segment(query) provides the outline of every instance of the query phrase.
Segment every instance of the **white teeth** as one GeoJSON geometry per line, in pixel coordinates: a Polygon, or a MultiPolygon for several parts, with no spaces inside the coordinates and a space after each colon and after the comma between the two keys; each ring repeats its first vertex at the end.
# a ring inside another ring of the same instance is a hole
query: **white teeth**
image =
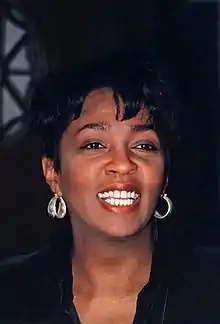
{"type": "Polygon", "coordinates": [[[123,190],[122,192],[121,190],[121,198],[127,198],[127,192],[123,190]]]}
{"type": "Polygon", "coordinates": [[[115,205],[115,199],[113,198],[110,199],[110,204],[113,205],[115,205]]]}
{"type": "Polygon", "coordinates": [[[123,191],[115,190],[114,191],[104,192],[102,193],[98,193],[98,197],[105,200],[108,203],[112,205],[121,206],[125,206],[130,205],[140,196],[134,191],[129,191],[121,190],[123,191]]]}
{"type": "Polygon", "coordinates": [[[114,203],[115,203],[116,206],[118,206],[120,202],[120,199],[115,199],[114,203]]]}
{"type": "Polygon", "coordinates": [[[131,196],[130,197],[134,199],[135,197],[135,192],[133,192],[135,191],[131,192],[131,196]]]}
{"type": "Polygon", "coordinates": [[[114,206],[126,206],[131,205],[135,202],[134,201],[133,199],[120,199],[109,198],[105,199],[105,201],[106,202],[111,205],[114,206]]]}
{"type": "Polygon", "coordinates": [[[120,191],[119,190],[115,190],[114,193],[114,198],[120,198],[121,194],[120,196],[120,191]]]}

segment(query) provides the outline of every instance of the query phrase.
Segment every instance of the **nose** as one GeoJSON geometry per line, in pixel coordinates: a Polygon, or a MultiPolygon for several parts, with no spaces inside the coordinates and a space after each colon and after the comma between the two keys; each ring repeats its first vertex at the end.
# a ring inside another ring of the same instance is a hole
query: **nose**
{"type": "Polygon", "coordinates": [[[111,174],[115,173],[123,175],[132,174],[136,172],[138,168],[137,164],[133,161],[126,150],[120,149],[121,150],[116,150],[113,154],[113,151],[111,155],[111,159],[109,162],[106,167],[106,172],[107,174],[111,174]]]}

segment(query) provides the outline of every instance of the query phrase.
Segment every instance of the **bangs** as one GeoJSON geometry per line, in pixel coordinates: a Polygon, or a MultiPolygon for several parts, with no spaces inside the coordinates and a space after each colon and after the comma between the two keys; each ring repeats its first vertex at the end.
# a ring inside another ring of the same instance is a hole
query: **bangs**
{"type": "Polygon", "coordinates": [[[116,120],[121,121],[130,119],[135,117],[138,115],[146,117],[145,112],[147,115],[147,124],[150,123],[153,129],[156,130],[155,118],[154,117],[155,108],[152,104],[153,97],[148,89],[145,84],[130,84],[127,79],[127,82],[124,81],[121,85],[116,84],[116,85],[108,83],[103,83],[91,88],[85,92],[78,96],[74,95],[69,96],[68,104],[64,104],[64,108],[65,106],[69,112],[68,123],[79,118],[82,116],[83,110],[83,106],[86,99],[93,91],[104,89],[108,90],[112,92],[112,96],[115,103],[116,111],[116,120]]]}
{"type": "Polygon", "coordinates": [[[107,90],[112,91],[112,95],[116,106],[116,119],[121,121],[130,119],[137,116],[143,110],[147,112],[149,118],[152,119],[153,112],[156,108],[152,105],[153,97],[150,91],[145,84],[138,84],[125,79],[120,82],[113,82],[116,80],[112,80],[109,82],[100,82],[92,87],[88,87],[85,91],[79,91],[81,92],[71,94],[69,97],[68,103],[64,103],[64,107],[62,109],[64,112],[65,107],[72,112],[72,120],[78,119],[81,115],[83,110],[83,105],[88,95],[95,91],[103,89],[107,90]]]}
{"type": "Polygon", "coordinates": [[[144,96],[144,92],[143,91],[142,96],[136,96],[130,92],[124,93],[117,89],[113,88],[113,96],[116,106],[116,119],[121,121],[130,119],[137,116],[138,115],[143,111],[147,112],[148,116],[148,120],[150,119],[152,122],[151,117],[152,114],[146,96],[144,96]],[[120,101],[121,99],[123,108],[121,108],[120,101]]]}

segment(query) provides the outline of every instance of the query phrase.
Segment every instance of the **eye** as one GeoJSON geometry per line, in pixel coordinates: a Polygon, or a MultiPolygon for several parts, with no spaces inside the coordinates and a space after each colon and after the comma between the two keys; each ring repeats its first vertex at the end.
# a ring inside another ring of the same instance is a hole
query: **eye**
{"type": "Polygon", "coordinates": [[[81,149],[92,150],[97,150],[105,148],[105,147],[102,143],[95,141],[94,142],[90,142],[82,146],[81,149]]]}
{"type": "Polygon", "coordinates": [[[134,148],[139,150],[142,151],[158,151],[158,149],[156,145],[152,143],[148,143],[150,142],[146,143],[141,143],[135,146],[134,148]]]}

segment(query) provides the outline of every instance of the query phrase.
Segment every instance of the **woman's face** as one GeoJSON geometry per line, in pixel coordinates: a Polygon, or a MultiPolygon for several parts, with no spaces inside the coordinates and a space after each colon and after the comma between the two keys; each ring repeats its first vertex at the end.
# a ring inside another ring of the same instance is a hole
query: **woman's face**
{"type": "MultiPolygon", "coordinates": [[[[156,133],[147,127],[147,114],[144,110],[135,117],[128,120],[120,121],[116,120],[116,109],[111,90],[101,88],[90,93],[85,100],[81,117],[71,123],[61,139],[60,148],[60,172],[54,175],[52,189],[63,196],[67,204],[71,217],[73,225],[80,224],[112,237],[127,237],[140,231],[148,222],[154,210],[163,185],[164,173],[164,158],[159,139],[156,133]]],[[[44,159],[44,169],[47,180],[51,183],[51,178],[47,175],[51,174],[51,164],[44,159]]],[[[121,109],[123,112],[123,106],[121,102],[121,109]]]]}

